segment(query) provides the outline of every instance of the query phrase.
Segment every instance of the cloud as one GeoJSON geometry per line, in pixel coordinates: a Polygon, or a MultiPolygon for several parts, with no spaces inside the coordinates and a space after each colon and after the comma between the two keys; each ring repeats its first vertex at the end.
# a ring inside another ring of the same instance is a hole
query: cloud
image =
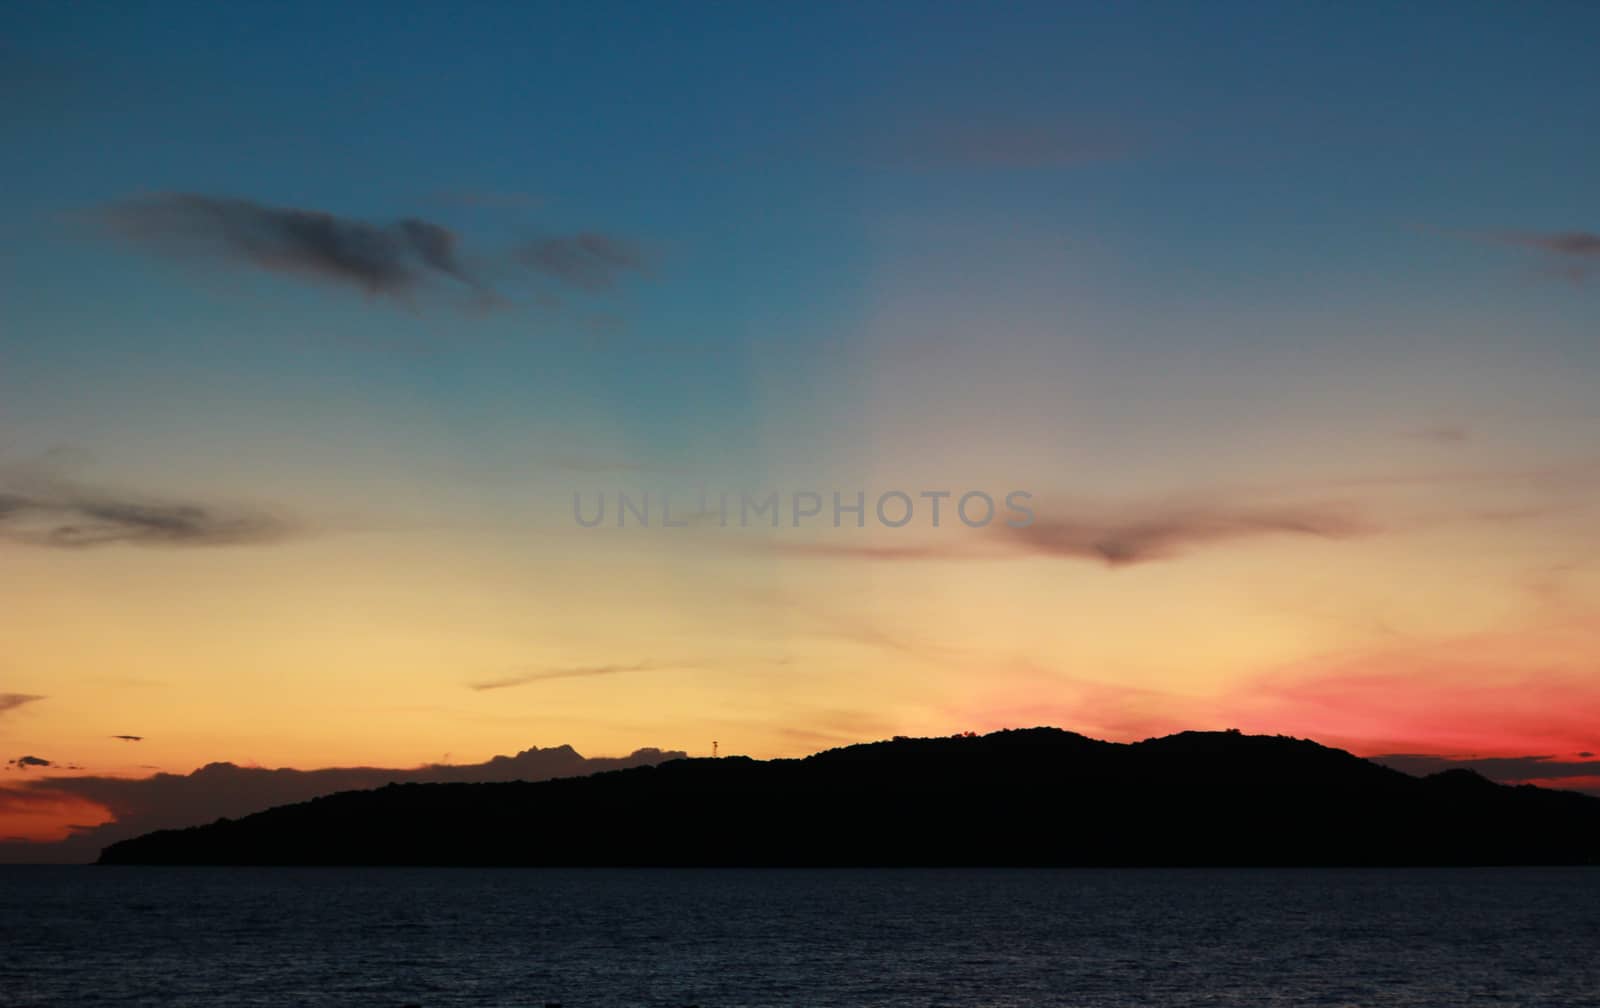
{"type": "Polygon", "coordinates": [[[23,813],[56,808],[62,804],[64,797],[51,791],[6,786],[0,788],[0,813],[23,813]]]}
{"type": "Polygon", "coordinates": [[[113,233],[137,244],[182,256],[222,256],[267,272],[309,277],[355,288],[371,296],[397,297],[411,293],[432,279],[450,279],[484,296],[490,292],[462,265],[457,235],[438,224],[412,216],[388,223],[374,223],[320,211],[266,205],[249,200],[188,193],[173,193],[123,201],[106,208],[102,216],[113,233]]]}
{"type": "Polygon", "coordinates": [[[567,285],[591,292],[608,290],[616,286],[626,274],[642,272],[646,266],[646,259],[641,249],[632,241],[591,231],[567,236],[556,236],[537,239],[524,244],[516,253],[516,258],[539,274],[567,285]]]}
{"type": "Polygon", "coordinates": [[[1238,540],[1274,536],[1296,536],[1326,539],[1342,539],[1375,532],[1375,527],[1353,515],[1347,508],[1330,506],[1233,507],[1229,506],[1203,506],[1157,510],[1149,513],[1098,521],[1072,520],[1040,520],[1025,528],[1000,527],[1012,546],[1039,555],[1092,559],[1116,567],[1169,559],[1197,548],[1238,540]]]}
{"type": "Polygon", "coordinates": [[[999,520],[989,526],[987,539],[977,541],[957,535],[942,543],[927,542],[898,545],[816,542],[767,544],[772,548],[789,554],[875,561],[914,561],[964,559],[1004,559],[1018,554],[1094,561],[1113,568],[1169,560],[1194,550],[1247,539],[1288,536],[1335,540],[1378,533],[1380,526],[1357,515],[1351,507],[1331,504],[1260,506],[1205,504],[1145,506],[1108,516],[1087,513],[1078,517],[1035,520],[1030,526],[1015,528],[999,520]]]}
{"type": "MultiPolygon", "coordinates": [[[[269,205],[248,199],[192,193],[166,193],[115,202],[99,211],[99,220],[109,233],[143,248],[198,262],[224,261],[267,272],[316,280],[379,297],[408,302],[415,295],[440,283],[469,291],[478,306],[503,304],[501,297],[463,255],[461,238],[453,229],[414,215],[390,221],[371,221],[318,210],[269,205]]],[[[627,274],[644,272],[648,259],[636,242],[596,231],[536,238],[509,251],[473,261],[504,279],[502,268],[517,264],[560,286],[596,293],[614,289],[627,274]]],[[[469,202],[503,211],[520,196],[479,193],[469,202]]],[[[553,294],[536,292],[542,301],[555,302],[553,294]]]]}
{"type": "Polygon", "coordinates": [[[961,667],[974,656],[969,651],[933,643],[887,630],[873,623],[834,609],[814,606],[801,601],[786,600],[783,605],[786,610],[814,624],[818,635],[825,638],[844,641],[863,647],[909,656],[927,664],[961,667]]]}
{"type": "Polygon", "coordinates": [[[1491,233],[1488,237],[1503,243],[1517,245],[1563,256],[1600,259],[1600,234],[1579,231],[1559,232],[1541,232],[1512,231],[1491,233]]]}
{"type": "Polygon", "coordinates": [[[1479,237],[1492,242],[1529,249],[1542,254],[1552,263],[1559,274],[1575,282],[1583,282],[1595,268],[1600,267],[1600,234],[1584,231],[1544,232],[1530,231],[1479,232],[1479,237]]]}
{"type": "Polygon", "coordinates": [[[220,546],[270,542],[286,537],[295,530],[289,521],[267,514],[191,502],[163,501],[54,481],[38,481],[10,489],[0,486],[0,541],[53,548],[87,548],[114,545],[173,546],[220,546]]]}
{"type": "Polygon", "coordinates": [[[88,831],[80,831],[55,844],[33,844],[0,850],[0,860],[90,860],[107,844],[152,830],[176,828],[210,822],[220,817],[238,818],[273,806],[299,802],[341,791],[376,788],[394,782],[481,782],[522,780],[535,781],[659,763],[687,756],[685,752],[643,748],[623,757],[586,758],[568,745],[529,749],[512,756],[498,756],[481,763],[454,766],[438,764],[406,769],[363,767],[307,770],[242,767],[226,762],[213,763],[185,775],[160,773],[144,778],[81,776],[38,779],[0,790],[0,810],[9,802],[100,809],[114,819],[88,831]]]}
{"type": "Polygon", "coordinates": [[[999,555],[993,550],[979,550],[966,545],[931,543],[910,543],[903,545],[866,544],[825,542],[774,542],[760,546],[764,549],[769,548],[785,554],[811,557],[874,561],[912,561],[991,557],[999,555]]]}
{"type": "Polygon", "coordinates": [[[143,736],[127,735],[112,735],[111,738],[113,739],[131,742],[136,742],[143,741],[143,736]]]}
{"type": "Polygon", "coordinates": [[[55,765],[52,761],[31,755],[25,755],[8,761],[8,765],[25,770],[31,767],[47,768],[55,765]]]}
{"type": "Polygon", "coordinates": [[[26,704],[46,699],[43,695],[39,695],[16,693],[0,693],[0,713],[7,712],[18,708],[26,704]]]}
{"type": "Polygon", "coordinates": [[[530,671],[499,679],[470,684],[473,690],[484,691],[506,688],[537,682],[564,679],[598,677],[632,672],[681,667],[643,662],[645,663],[567,667],[530,671]]]}

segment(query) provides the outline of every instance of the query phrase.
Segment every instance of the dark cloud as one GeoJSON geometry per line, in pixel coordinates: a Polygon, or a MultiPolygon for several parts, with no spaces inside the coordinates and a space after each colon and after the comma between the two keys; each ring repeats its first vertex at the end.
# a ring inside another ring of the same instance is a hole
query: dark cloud
{"type": "Polygon", "coordinates": [[[1549,232],[1527,231],[1499,231],[1480,233],[1480,237],[1496,243],[1529,249],[1543,254],[1551,263],[1555,272],[1575,282],[1585,281],[1595,269],[1600,267],[1600,234],[1583,231],[1549,232]]]}
{"type": "Polygon", "coordinates": [[[564,284],[593,292],[611,289],[628,273],[641,273],[647,265],[642,249],[629,240],[603,234],[590,232],[572,235],[541,238],[526,243],[516,251],[517,259],[541,275],[564,284]]]}
{"type": "Polygon", "coordinates": [[[0,713],[10,711],[29,703],[46,699],[41,695],[37,695],[17,693],[0,693],[0,713]]]}
{"type": "Polygon", "coordinates": [[[988,538],[978,541],[955,533],[945,542],[910,543],[903,545],[833,543],[776,543],[769,547],[793,554],[877,561],[914,561],[960,559],[998,559],[1024,554],[1095,561],[1114,568],[1171,559],[1200,548],[1249,539],[1282,536],[1340,539],[1376,533],[1380,529],[1341,505],[1295,505],[1248,507],[1232,505],[1192,505],[1144,508],[1115,515],[1035,520],[1031,525],[1016,529],[998,519],[988,527],[988,538]]]}
{"type": "Polygon", "coordinates": [[[428,267],[452,277],[470,286],[475,285],[475,281],[467,274],[458,257],[456,236],[445,227],[415,218],[408,218],[400,221],[398,228],[409,246],[428,267]]]}
{"type": "Polygon", "coordinates": [[[109,812],[115,820],[54,844],[30,844],[0,851],[0,860],[91,861],[103,846],[151,830],[177,828],[210,822],[220,817],[238,818],[273,806],[299,802],[336,792],[380,787],[392,782],[480,782],[522,780],[535,781],[659,763],[687,756],[684,752],[644,748],[620,758],[586,758],[567,745],[532,749],[471,765],[430,765],[407,769],[361,767],[308,770],[251,768],[215,762],[186,775],[159,773],[147,778],[55,777],[30,781],[0,791],[0,809],[9,801],[39,805],[88,802],[109,812]]]}
{"type": "MultiPolygon", "coordinates": [[[[642,273],[649,264],[641,247],[629,239],[596,232],[540,237],[509,250],[468,260],[456,231],[420,216],[375,222],[319,210],[268,205],[248,199],[191,193],[167,193],[120,201],[102,209],[97,218],[108,232],[143,248],[200,263],[226,262],[272,273],[311,279],[409,303],[414,296],[441,285],[471,292],[473,308],[499,307],[507,303],[485,277],[515,283],[509,271],[518,266],[524,279],[530,271],[548,283],[533,292],[536,302],[550,307],[559,302],[556,286],[600,294],[617,286],[628,273],[642,273]]],[[[522,199],[511,194],[454,194],[452,200],[502,210],[522,199]]]]}
{"type": "Polygon", "coordinates": [[[511,687],[543,681],[576,678],[587,678],[676,667],[651,663],[584,666],[535,670],[498,679],[470,684],[473,690],[484,691],[511,687]]]}
{"type": "Polygon", "coordinates": [[[166,252],[188,255],[221,255],[269,272],[306,276],[356,288],[371,296],[398,296],[412,293],[430,279],[448,278],[486,295],[488,291],[462,264],[457,236],[446,227],[414,217],[390,223],[373,223],[320,211],[271,206],[244,199],[177,193],[124,201],[106,209],[103,216],[113,232],[131,241],[166,252]]]}
{"type": "MultiPolygon", "coordinates": [[[[61,794],[48,790],[43,790],[27,787],[8,786],[0,787],[0,813],[22,814],[60,808],[65,800],[61,794]]],[[[46,787],[56,778],[45,782],[46,787]]]]}
{"type": "Polygon", "coordinates": [[[289,521],[266,514],[189,502],[157,501],[123,493],[98,490],[52,481],[17,490],[0,490],[0,541],[55,548],[84,548],[112,545],[181,546],[216,546],[267,542],[284,538],[295,530],[289,521]]]}
{"type": "Polygon", "coordinates": [[[112,739],[134,742],[144,741],[142,736],[128,735],[112,735],[112,739]]]}
{"type": "Polygon", "coordinates": [[[1197,548],[1244,539],[1287,535],[1337,540],[1370,533],[1375,529],[1343,508],[1327,506],[1241,508],[1224,506],[1179,508],[1100,521],[1040,520],[1025,528],[1001,527],[1003,535],[1016,547],[1036,554],[1097,560],[1114,567],[1168,559],[1197,548]]]}
{"type": "Polygon", "coordinates": [[[1503,243],[1517,245],[1557,255],[1596,259],[1600,259],[1600,234],[1579,231],[1559,232],[1525,232],[1511,231],[1490,233],[1489,237],[1503,243]]]}
{"type": "Polygon", "coordinates": [[[30,755],[25,755],[8,761],[8,765],[17,767],[19,769],[26,769],[32,767],[49,767],[54,766],[52,761],[42,758],[30,755]]]}

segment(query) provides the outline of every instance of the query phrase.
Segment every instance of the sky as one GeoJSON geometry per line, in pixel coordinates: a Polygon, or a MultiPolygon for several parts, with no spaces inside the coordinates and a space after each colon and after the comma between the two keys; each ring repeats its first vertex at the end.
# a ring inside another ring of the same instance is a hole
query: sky
{"type": "Polygon", "coordinates": [[[651,750],[792,757],[855,741],[1049,724],[1123,742],[1193,727],[1296,734],[1420,771],[1465,762],[1497,778],[1600,790],[1600,396],[1600,9],[1578,2],[1312,5],[1206,4],[437,5],[7,4],[0,19],[0,511],[0,841],[52,842],[142,812],[104,782],[188,779],[199,769],[462,768],[561,745],[600,758],[651,750]],[[618,528],[619,494],[654,509],[618,528]],[[777,494],[777,521],[740,510],[777,494]]]}

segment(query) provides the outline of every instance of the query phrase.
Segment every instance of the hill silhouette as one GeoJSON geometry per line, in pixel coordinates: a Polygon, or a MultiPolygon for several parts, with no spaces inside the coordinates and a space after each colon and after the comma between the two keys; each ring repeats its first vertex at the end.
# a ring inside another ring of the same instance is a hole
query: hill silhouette
{"type": "Polygon", "coordinates": [[[409,783],[338,794],[193,828],[152,833],[113,844],[100,855],[103,864],[685,866],[1003,865],[1428,865],[1600,863],[1600,799],[1574,793],[1496,784],[1464,769],[1418,778],[1306,740],[1225,732],[1187,732],[1130,744],[1103,742],[1052,727],[947,738],[905,739],[849,746],[797,760],[690,759],[536,783],[409,783]]]}
{"type": "MultiPolygon", "coordinates": [[[[147,777],[82,776],[38,778],[23,785],[42,800],[83,800],[112,812],[114,819],[96,827],[78,829],[62,840],[46,843],[0,840],[0,863],[81,863],[91,861],[109,844],[155,831],[178,829],[226,817],[239,818],[264,809],[348,791],[380,787],[392,782],[453,782],[542,781],[685,758],[685,752],[646,747],[622,757],[585,757],[569,745],[527,748],[512,755],[497,755],[485,761],[467,764],[434,763],[416,767],[333,767],[313,769],[269,768],[214,761],[187,774],[159,772],[147,777]]],[[[0,806],[9,792],[0,789],[0,806]]]]}

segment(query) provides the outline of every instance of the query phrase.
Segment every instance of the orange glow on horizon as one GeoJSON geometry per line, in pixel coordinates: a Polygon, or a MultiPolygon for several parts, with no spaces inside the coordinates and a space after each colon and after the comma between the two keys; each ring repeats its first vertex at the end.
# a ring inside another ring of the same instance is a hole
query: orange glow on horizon
{"type": "Polygon", "coordinates": [[[64,840],[82,828],[91,828],[112,821],[115,816],[105,807],[77,796],[48,790],[18,789],[0,785],[0,841],[20,841],[42,843],[64,840]]]}

